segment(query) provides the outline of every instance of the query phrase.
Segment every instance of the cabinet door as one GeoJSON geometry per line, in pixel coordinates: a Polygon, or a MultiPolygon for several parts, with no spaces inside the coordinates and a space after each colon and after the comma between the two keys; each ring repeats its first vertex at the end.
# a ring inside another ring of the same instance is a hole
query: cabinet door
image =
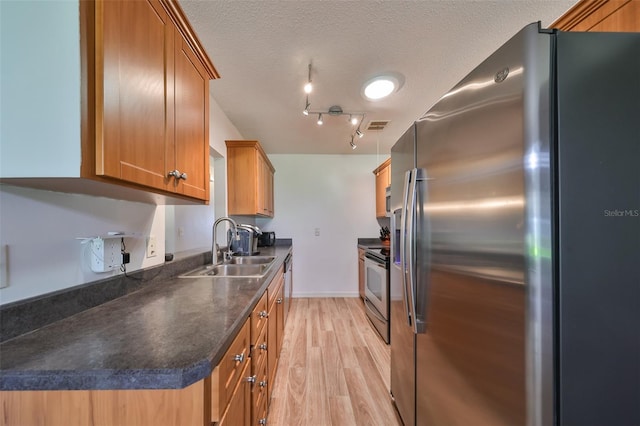
{"type": "Polygon", "coordinates": [[[268,211],[267,207],[266,192],[266,170],[267,166],[263,158],[256,149],[257,167],[256,198],[256,213],[262,215],[267,215],[268,211]]]}
{"type": "Polygon", "coordinates": [[[168,98],[172,100],[173,68],[174,35],[175,27],[164,9],[157,0],[143,0],[134,2],[114,1],[96,2],[96,41],[102,40],[102,46],[96,46],[96,174],[120,179],[159,189],[166,189],[167,183],[165,157],[165,145],[168,137],[173,137],[173,105],[164,101],[168,98]]]}
{"type": "Polygon", "coordinates": [[[389,186],[390,180],[390,174],[389,165],[380,170],[376,175],[376,217],[386,217],[386,187],[389,186]]]}
{"type": "Polygon", "coordinates": [[[241,380],[238,384],[236,389],[229,403],[226,411],[218,425],[221,426],[247,426],[251,425],[251,383],[249,380],[249,363],[247,363],[243,371],[241,380]]]}
{"type": "Polygon", "coordinates": [[[364,282],[364,272],[365,274],[364,267],[364,250],[360,249],[358,249],[358,255],[359,259],[358,264],[359,262],[358,269],[358,284],[360,298],[364,300],[365,295],[364,282]]]}
{"type": "Polygon", "coordinates": [[[175,169],[182,173],[182,179],[173,179],[171,183],[177,192],[188,196],[209,200],[209,144],[208,139],[209,105],[208,91],[209,81],[205,70],[190,47],[178,31],[176,31],[175,68],[175,144],[168,144],[167,165],[175,164],[175,169]]]}
{"type": "Polygon", "coordinates": [[[270,168],[268,164],[265,163],[266,185],[266,197],[268,216],[270,217],[274,217],[274,175],[270,168]]]}

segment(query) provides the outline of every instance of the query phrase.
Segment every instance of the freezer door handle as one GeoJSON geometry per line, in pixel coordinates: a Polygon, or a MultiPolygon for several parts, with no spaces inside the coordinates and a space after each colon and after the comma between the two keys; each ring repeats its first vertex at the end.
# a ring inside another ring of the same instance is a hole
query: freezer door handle
{"type": "Polygon", "coordinates": [[[412,326],[412,319],[410,311],[410,307],[412,303],[409,299],[410,295],[407,286],[407,243],[409,239],[407,236],[407,223],[409,195],[409,183],[410,183],[413,170],[408,170],[405,175],[403,190],[403,201],[400,222],[400,263],[402,280],[403,298],[407,322],[408,326],[412,326]]]}
{"type": "Polygon", "coordinates": [[[409,188],[408,193],[408,203],[407,208],[408,212],[407,223],[407,246],[405,250],[407,255],[407,268],[406,272],[408,284],[409,304],[410,314],[412,321],[412,326],[414,333],[417,333],[416,322],[417,324],[416,309],[416,290],[415,259],[416,253],[415,246],[416,242],[415,227],[416,199],[416,185],[417,169],[413,169],[410,174],[409,188]]]}
{"type": "Polygon", "coordinates": [[[429,281],[430,275],[429,271],[422,270],[418,280],[416,264],[424,266],[430,264],[428,257],[429,253],[428,247],[421,247],[421,251],[416,250],[417,240],[417,232],[421,231],[421,243],[430,245],[430,233],[427,214],[422,207],[427,201],[427,174],[425,169],[414,169],[413,174],[411,193],[411,202],[410,251],[409,257],[410,263],[411,311],[414,333],[425,333],[428,304],[428,299],[429,281]],[[421,204],[420,209],[420,217],[418,217],[418,202],[421,204]],[[416,230],[416,226],[418,219],[421,225],[416,230]],[[421,304],[417,303],[419,297],[421,304]],[[420,256],[420,262],[418,262],[418,256],[420,256]]]}

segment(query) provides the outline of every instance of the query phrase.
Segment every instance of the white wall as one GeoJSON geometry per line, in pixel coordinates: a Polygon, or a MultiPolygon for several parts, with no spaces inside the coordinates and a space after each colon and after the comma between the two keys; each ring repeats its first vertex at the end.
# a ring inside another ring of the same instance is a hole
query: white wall
{"type": "MultiPolygon", "coordinates": [[[[208,206],[159,206],[74,194],[67,194],[0,185],[0,245],[8,245],[8,264],[9,286],[0,290],[0,305],[112,276],[120,272],[94,273],[89,269],[85,251],[88,246],[80,243],[75,237],[87,237],[105,234],[110,231],[122,231],[136,234],[135,238],[126,238],[127,251],[131,253],[131,262],[127,267],[128,272],[163,263],[165,250],[165,220],[173,220],[166,228],[178,234],[170,243],[170,249],[176,252],[211,246],[211,226],[214,220],[214,205],[221,216],[226,213],[225,190],[225,168],[222,156],[226,155],[225,139],[243,139],[213,99],[210,98],[210,145],[221,151],[212,151],[213,163],[219,165],[215,173],[217,184],[211,183],[214,204],[208,206]],[[158,256],[146,259],[146,235],[156,236],[158,256]]],[[[3,136],[2,144],[12,142],[3,136]]]]}
{"type": "Polygon", "coordinates": [[[372,172],[384,159],[374,155],[295,155],[275,154],[268,156],[276,170],[274,178],[275,192],[275,218],[270,220],[257,220],[263,230],[275,231],[278,238],[293,238],[294,262],[294,297],[354,296],[358,294],[358,272],[357,237],[376,237],[379,233],[379,226],[375,216],[375,178],[372,172]],[[314,235],[317,227],[320,235],[314,235]]]}
{"type": "MultiPolygon", "coordinates": [[[[212,184],[213,206],[156,206],[89,196],[59,193],[0,185],[0,245],[8,245],[8,267],[9,287],[0,289],[0,305],[104,278],[116,273],[96,274],[89,270],[84,246],[75,238],[96,236],[112,231],[123,231],[137,236],[124,240],[131,255],[128,271],[163,263],[166,236],[170,249],[176,252],[210,246],[212,224],[215,218],[226,214],[226,152],[225,139],[244,139],[215,101],[210,99],[210,143],[215,180],[212,184]],[[158,256],[147,260],[145,253],[146,235],[156,236],[158,256]]],[[[79,52],[78,3],[61,1],[41,2],[0,2],[2,107],[0,152],[26,161],[1,162],[2,172],[23,171],[35,161],[44,160],[41,170],[46,166],[63,165],[61,172],[46,170],[49,176],[68,175],[69,170],[79,170],[79,52]],[[30,148],[27,155],[13,152],[26,146],[30,148]],[[33,156],[33,147],[37,147],[38,156],[33,156]]],[[[383,160],[374,156],[271,155],[275,168],[275,219],[259,223],[264,229],[276,231],[277,236],[294,238],[296,295],[357,295],[357,237],[378,236],[378,225],[375,218],[373,169],[383,160]],[[314,236],[315,228],[319,228],[320,236],[314,236]]],[[[215,79],[210,86],[215,90],[215,79]]]]}
{"type": "Polygon", "coordinates": [[[56,177],[79,176],[80,152],[80,66],[79,7],[77,1],[0,1],[0,166],[3,177],[37,176],[56,177]]]}

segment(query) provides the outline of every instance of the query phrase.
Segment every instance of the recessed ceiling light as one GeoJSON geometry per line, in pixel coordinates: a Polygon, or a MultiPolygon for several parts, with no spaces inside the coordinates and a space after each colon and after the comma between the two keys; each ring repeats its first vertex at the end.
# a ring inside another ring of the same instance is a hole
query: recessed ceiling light
{"type": "Polygon", "coordinates": [[[362,93],[365,98],[372,101],[379,100],[388,96],[396,91],[399,87],[399,83],[397,78],[389,75],[383,75],[374,78],[367,81],[363,87],[362,93]]]}

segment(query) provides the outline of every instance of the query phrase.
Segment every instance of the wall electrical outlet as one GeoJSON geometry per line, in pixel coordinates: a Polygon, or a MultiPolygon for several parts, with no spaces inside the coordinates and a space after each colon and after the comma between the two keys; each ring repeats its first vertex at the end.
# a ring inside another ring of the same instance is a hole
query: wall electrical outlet
{"type": "Polygon", "coordinates": [[[319,236],[320,236],[320,228],[315,228],[314,231],[314,233],[316,237],[319,236]]]}
{"type": "Polygon", "coordinates": [[[146,257],[149,258],[157,256],[156,240],[155,236],[149,236],[147,239],[146,253],[146,257]]]}
{"type": "Polygon", "coordinates": [[[102,238],[98,237],[92,239],[90,244],[91,258],[91,270],[98,273],[109,272],[117,269],[120,267],[122,258],[120,238],[102,238]]]}

